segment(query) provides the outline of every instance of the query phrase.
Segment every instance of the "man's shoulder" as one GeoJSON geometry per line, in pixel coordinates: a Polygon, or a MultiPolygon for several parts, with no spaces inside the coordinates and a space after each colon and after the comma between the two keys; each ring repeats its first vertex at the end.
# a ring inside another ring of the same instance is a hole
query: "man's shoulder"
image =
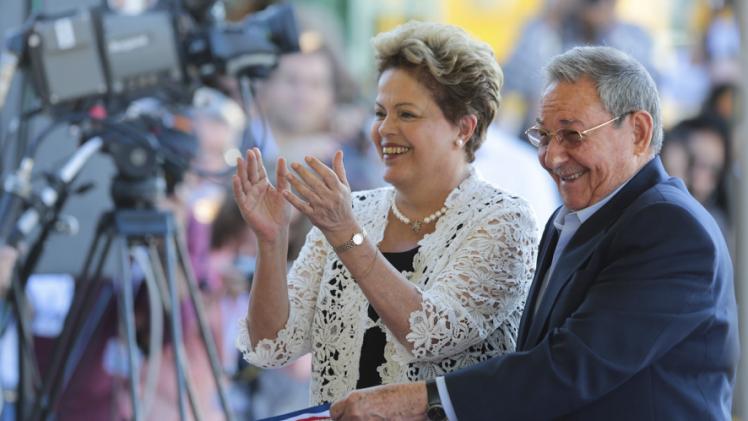
{"type": "Polygon", "coordinates": [[[675,178],[670,178],[654,185],[645,191],[635,200],[628,206],[627,213],[640,212],[645,209],[658,208],[669,209],[673,212],[681,211],[691,215],[695,218],[705,221],[711,219],[708,212],[686,189],[682,182],[675,178]]]}
{"type": "Polygon", "coordinates": [[[692,241],[702,240],[717,244],[724,242],[721,232],[716,222],[709,212],[686,190],[681,181],[674,178],[670,178],[655,185],[646,190],[623,211],[617,232],[624,232],[628,235],[636,235],[657,236],[660,232],[664,240],[677,238],[675,231],[682,232],[686,231],[690,233],[692,241]]]}

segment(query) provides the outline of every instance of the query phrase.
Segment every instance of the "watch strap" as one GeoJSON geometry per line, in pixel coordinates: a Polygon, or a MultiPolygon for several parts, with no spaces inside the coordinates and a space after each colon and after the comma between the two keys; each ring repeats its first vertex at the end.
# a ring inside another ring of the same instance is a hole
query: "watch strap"
{"type": "Polygon", "coordinates": [[[441,405],[441,399],[439,393],[437,384],[435,379],[431,379],[426,381],[427,400],[427,404],[429,408],[435,405],[441,405]]]}
{"type": "Polygon", "coordinates": [[[426,416],[429,421],[447,421],[448,419],[442,404],[436,380],[432,379],[426,381],[427,401],[427,409],[426,416]]]}
{"type": "Polygon", "coordinates": [[[334,252],[339,254],[340,253],[348,250],[357,246],[358,245],[362,244],[364,239],[366,238],[366,233],[364,229],[359,232],[354,233],[352,237],[347,241],[337,246],[333,247],[334,252]],[[356,241],[358,238],[360,241],[356,241]]]}

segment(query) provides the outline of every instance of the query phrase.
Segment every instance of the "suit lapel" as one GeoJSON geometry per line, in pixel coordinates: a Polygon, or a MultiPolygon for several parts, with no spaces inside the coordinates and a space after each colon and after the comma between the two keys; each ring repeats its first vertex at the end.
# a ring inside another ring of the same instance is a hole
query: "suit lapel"
{"type": "Polygon", "coordinates": [[[517,344],[517,350],[522,350],[533,318],[535,304],[540,286],[550,265],[557,242],[559,238],[559,234],[553,223],[561,207],[550,217],[547,223],[541,240],[539,252],[536,263],[536,269],[522,316],[519,328],[517,344]]]}
{"type": "MultiPolygon", "coordinates": [[[[595,250],[598,244],[603,237],[604,231],[600,230],[595,235],[576,247],[571,247],[568,245],[560,257],[548,281],[548,285],[539,306],[532,325],[527,335],[527,343],[533,346],[541,339],[541,335],[546,331],[545,326],[555,303],[559,293],[572,277],[577,270],[588,258],[595,250]]],[[[575,236],[572,241],[577,237],[575,236]]]]}
{"type": "MultiPolygon", "coordinates": [[[[607,231],[615,224],[625,209],[639,196],[657,183],[664,181],[667,177],[659,157],[655,157],[648,163],[607,203],[582,224],[562,252],[551,276],[537,312],[534,316],[528,316],[527,312],[532,312],[534,307],[526,306],[523,321],[527,318],[529,323],[521,331],[523,348],[529,348],[534,346],[542,340],[548,330],[547,325],[550,316],[560,292],[578,270],[594,252],[607,231]]],[[[533,293],[537,296],[537,287],[547,267],[545,266],[542,274],[537,270],[533,286],[533,293]]],[[[544,263],[551,260],[555,247],[555,242],[554,247],[544,251],[544,263]]],[[[546,226],[546,230],[555,229],[552,225],[546,226]]],[[[533,296],[531,301],[536,301],[537,297],[533,296]]]]}

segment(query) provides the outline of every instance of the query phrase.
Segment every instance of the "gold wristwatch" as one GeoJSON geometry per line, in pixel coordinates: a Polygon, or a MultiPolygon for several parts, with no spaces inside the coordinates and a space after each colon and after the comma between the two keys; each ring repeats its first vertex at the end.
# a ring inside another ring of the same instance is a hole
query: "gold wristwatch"
{"type": "Polygon", "coordinates": [[[362,229],[360,232],[354,233],[351,239],[342,244],[332,247],[335,253],[339,254],[357,246],[362,245],[366,237],[366,231],[362,229]]]}

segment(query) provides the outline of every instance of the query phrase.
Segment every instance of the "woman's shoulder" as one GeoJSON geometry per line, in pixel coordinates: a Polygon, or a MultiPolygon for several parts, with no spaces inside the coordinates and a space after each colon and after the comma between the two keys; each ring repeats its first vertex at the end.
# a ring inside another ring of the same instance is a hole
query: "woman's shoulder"
{"type": "Polygon", "coordinates": [[[355,191],[351,193],[353,199],[355,200],[364,201],[370,199],[375,199],[385,197],[394,189],[390,186],[381,187],[372,189],[355,191]]]}
{"type": "Polygon", "coordinates": [[[388,186],[367,190],[363,190],[352,192],[351,196],[352,200],[352,205],[354,212],[358,214],[370,212],[376,212],[389,207],[389,202],[392,196],[393,188],[388,186]]]}
{"type": "Polygon", "coordinates": [[[480,207],[489,214],[497,214],[504,213],[508,211],[524,214],[532,214],[532,209],[527,200],[518,195],[506,191],[480,178],[476,177],[470,185],[462,199],[463,205],[480,207]]]}

